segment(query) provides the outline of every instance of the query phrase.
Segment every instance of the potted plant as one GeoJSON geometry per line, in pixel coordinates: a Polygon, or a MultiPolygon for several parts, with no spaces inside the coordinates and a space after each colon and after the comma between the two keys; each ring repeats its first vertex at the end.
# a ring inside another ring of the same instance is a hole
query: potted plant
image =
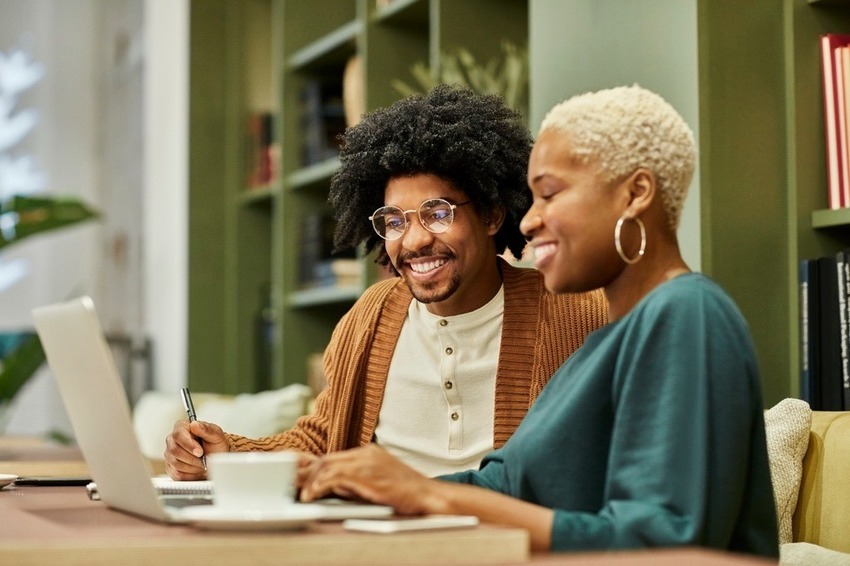
{"type": "Polygon", "coordinates": [[[398,79],[392,81],[392,87],[404,97],[429,90],[438,84],[452,84],[466,86],[481,94],[493,94],[502,96],[506,105],[525,114],[527,105],[528,65],[528,54],[526,48],[517,46],[508,41],[502,41],[502,58],[493,58],[485,64],[479,63],[468,49],[459,48],[452,52],[441,53],[438,72],[422,62],[415,63],[410,70],[419,88],[398,79]]]}
{"type": "MultiPolygon", "coordinates": [[[[55,230],[95,218],[99,215],[79,200],[65,197],[40,197],[15,196],[0,204],[0,252],[10,246],[34,235],[55,230]]],[[[11,402],[15,395],[46,359],[36,333],[21,333],[0,346],[0,434],[4,430],[11,402]]]]}
{"type": "MultiPolygon", "coordinates": [[[[34,166],[33,160],[26,155],[13,156],[10,150],[33,129],[38,120],[38,113],[33,109],[18,110],[17,103],[22,93],[36,84],[43,74],[42,66],[30,60],[23,50],[16,50],[7,54],[0,52],[0,253],[10,246],[35,235],[67,227],[96,217],[97,213],[76,198],[36,195],[46,184],[46,176],[34,166]]],[[[12,399],[46,359],[36,333],[24,331],[0,336],[0,435],[5,429],[12,399]]],[[[22,274],[0,261],[1,291],[16,281],[22,274]]]]}

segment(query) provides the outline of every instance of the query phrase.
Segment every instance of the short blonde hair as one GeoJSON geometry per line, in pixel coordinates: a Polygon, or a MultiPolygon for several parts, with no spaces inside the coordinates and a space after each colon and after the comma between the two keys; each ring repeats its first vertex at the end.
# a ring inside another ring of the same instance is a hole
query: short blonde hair
{"type": "Polygon", "coordinates": [[[542,121],[540,132],[552,129],[568,134],[574,149],[573,158],[584,164],[593,162],[597,164],[604,179],[608,182],[627,176],[640,167],[645,167],[655,174],[662,200],[671,228],[675,230],[678,226],[684,202],[696,164],[696,148],[693,133],[678,112],[660,96],[635,84],[578,95],[558,104],[550,110],[542,121]]]}

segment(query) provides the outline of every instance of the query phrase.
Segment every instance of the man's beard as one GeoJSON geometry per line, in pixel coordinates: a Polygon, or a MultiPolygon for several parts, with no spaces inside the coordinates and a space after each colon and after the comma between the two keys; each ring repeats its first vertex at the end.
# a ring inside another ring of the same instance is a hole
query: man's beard
{"type": "Polygon", "coordinates": [[[444,301],[451,297],[457,290],[461,284],[460,276],[455,272],[447,282],[439,282],[435,283],[431,282],[423,283],[416,281],[410,281],[405,273],[404,278],[414,297],[418,301],[425,304],[444,301]]]}
{"type": "MultiPolygon", "coordinates": [[[[460,275],[455,272],[450,276],[448,282],[421,282],[409,276],[409,267],[404,270],[398,270],[416,300],[424,304],[444,301],[451,297],[457,290],[461,283],[460,275]]],[[[397,257],[393,265],[401,265],[414,259],[422,257],[441,256],[452,262],[456,259],[454,254],[450,250],[434,249],[440,246],[432,246],[415,252],[407,253],[397,257]]]]}

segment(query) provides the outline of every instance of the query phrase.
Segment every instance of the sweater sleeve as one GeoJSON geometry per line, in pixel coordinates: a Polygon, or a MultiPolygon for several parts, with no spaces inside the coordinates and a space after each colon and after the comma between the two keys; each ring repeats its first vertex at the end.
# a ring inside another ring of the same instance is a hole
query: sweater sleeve
{"type": "Polygon", "coordinates": [[[705,544],[731,538],[746,487],[748,455],[755,425],[753,414],[761,414],[759,394],[753,388],[759,381],[748,330],[737,309],[709,293],[672,295],[641,312],[626,329],[615,366],[612,399],[615,417],[609,450],[602,509],[595,513],[556,509],[552,530],[552,550],[705,544]]]}
{"type": "Polygon", "coordinates": [[[334,449],[334,439],[339,443],[351,425],[351,413],[358,380],[362,378],[360,374],[361,362],[366,350],[366,343],[370,340],[385,300],[396,285],[396,281],[388,280],[370,287],[336,326],[323,356],[323,368],[327,382],[327,388],[317,396],[314,413],[299,418],[292,429],[271,436],[255,439],[233,434],[227,434],[232,451],[252,451],[292,449],[322,455],[334,449]]]}
{"type": "Polygon", "coordinates": [[[317,396],[314,413],[299,418],[292,429],[271,436],[255,439],[228,433],[228,437],[232,451],[265,451],[291,449],[322,455],[327,452],[329,430],[333,423],[333,415],[339,411],[338,405],[342,399],[347,399],[344,381],[337,376],[335,358],[335,343],[339,333],[344,333],[345,318],[335,331],[331,341],[324,352],[323,365],[328,385],[326,389],[317,396]]]}

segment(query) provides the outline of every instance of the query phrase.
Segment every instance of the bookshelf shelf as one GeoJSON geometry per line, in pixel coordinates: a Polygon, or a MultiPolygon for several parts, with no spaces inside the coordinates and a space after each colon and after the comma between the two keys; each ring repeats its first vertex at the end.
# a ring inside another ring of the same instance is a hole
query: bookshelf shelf
{"type": "Polygon", "coordinates": [[[240,204],[247,205],[262,205],[269,204],[275,196],[277,189],[275,185],[269,185],[265,186],[244,190],[238,194],[237,199],[240,204]]]}
{"type": "Polygon", "coordinates": [[[297,170],[288,175],[286,180],[287,187],[292,190],[298,190],[307,189],[328,182],[340,166],[340,162],[338,158],[334,157],[313,165],[308,166],[297,170]]]}
{"type": "Polygon", "coordinates": [[[308,67],[319,68],[343,64],[350,54],[356,50],[356,38],[361,34],[363,27],[362,21],[354,20],[320,38],[292,54],[286,62],[290,70],[302,70],[308,67]]]}
{"type": "Polygon", "coordinates": [[[374,16],[374,20],[383,23],[387,23],[411,26],[420,26],[428,23],[429,13],[429,3],[425,0],[394,0],[384,7],[377,10],[374,16]]]}
{"type": "Polygon", "coordinates": [[[351,285],[353,286],[327,287],[301,290],[290,294],[288,302],[289,306],[296,308],[301,308],[312,307],[335,303],[348,302],[353,302],[361,295],[364,289],[362,285],[351,285]]]}
{"type": "Polygon", "coordinates": [[[815,6],[839,6],[850,7],[850,0],[808,0],[808,4],[815,6]]]}
{"type": "Polygon", "coordinates": [[[845,227],[850,226],[850,208],[842,208],[840,209],[830,209],[816,210],[812,212],[812,227],[816,229],[823,228],[828,228],[845,227]]]}

